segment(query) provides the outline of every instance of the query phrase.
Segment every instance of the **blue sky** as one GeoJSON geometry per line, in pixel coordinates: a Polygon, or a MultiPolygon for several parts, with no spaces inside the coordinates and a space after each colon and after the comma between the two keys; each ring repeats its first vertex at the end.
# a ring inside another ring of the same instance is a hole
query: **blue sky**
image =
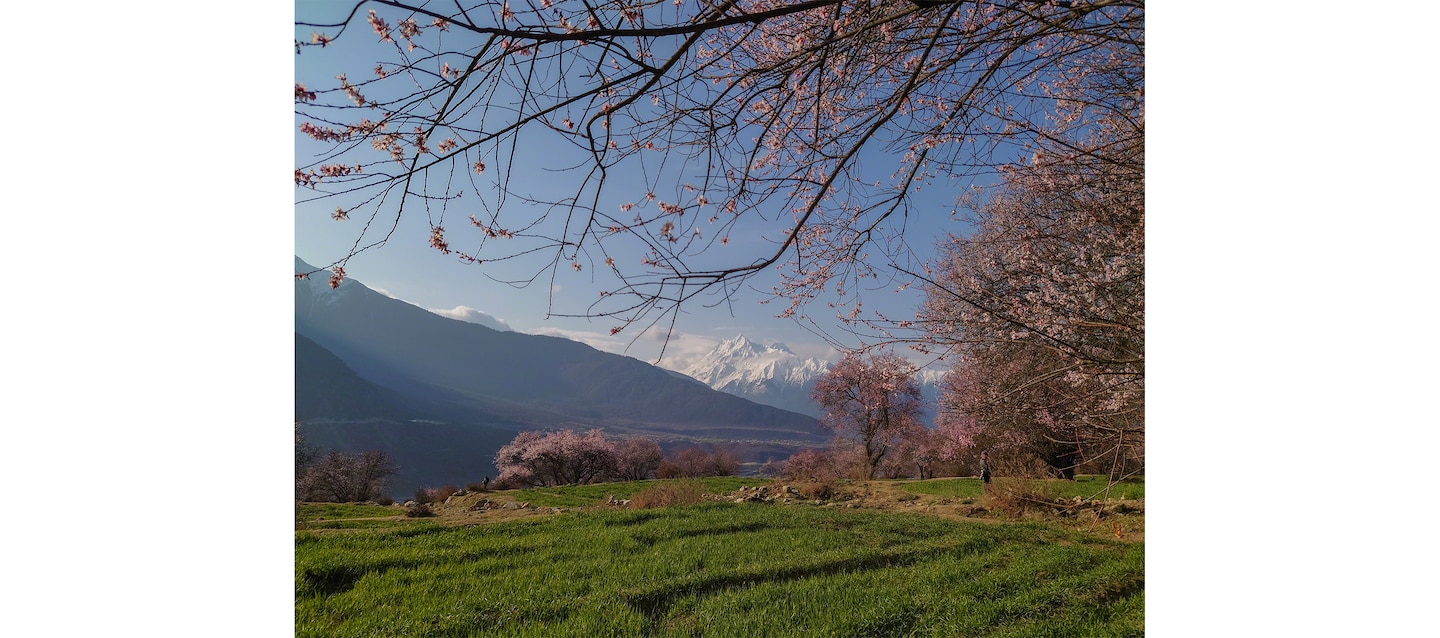
{"type": "MultiPolygon", "coordinates": [[[[517,331],[572,337],[606,350],[655,362],[667,333],[658,327],[641,333],[636,326],[612,336],[609,329],[619,323],[610,317],[590,320],[552,316],[582,313],[587,305],[615,285],[598,258],[578,273],[563,267],[552,284],[547,275],[527,286],[519,287],[500,282],[529,278],[542,268],[546,259],[524,259],[514,262],[467,265],[428,246],[430,215],[408,211],[389,242],[349,260],[346,275],[403,300],[425,308],[479,311],[500,319],[517,331]]],[[[810,305],[806,314],[814,323],[776,318],[787,302],[779,299],[764,305],[779,277],[774,269],[750,280],[729,302],[717,296],[701,296],[682,308],[660,364],[677,369],[725,339],[742,333],[756,341],[782,341],[801,356],[827,358],[838,355],[816,331],[849,346],[860,341],[843,329],[824,299],[810,305]]],[[[365,23],[363,10],[342,37],[326,48],[307,47],[295,59],[296,80],[313,90],[337,88],[335,77],[342,70],[353,83],[372,77],[376,62],[393,62],[395,52],[377,44],[377,38],[365,23]]],[[[295,205],[295,253],[310,264],[320,268],[346,255],[365,221],[361,214],[341,223],[330,219],[337,202],[329,199],[295,205]]],[[[943,232],[961,230],[950,214],[963,183],[933,183],[911,197],[915,212],[907,222],[907,240],[919,259],[926,258],[943,232]]],[[[558,147],[525,152],[509,176],[511,190],[539,195],[571,193],[579,175],[565,170],[583,159],[558,147]]],[[[713,249],[701,259],[735,265],[772,251],[783,227],[747,216],[746,221],[727,233],[730,244],[713,249]]],[[[865,307],[893,318],[911,318],[921,298],[916,287],[897,293],[889,283],[864,295],[865,307]]],[[[632,165],[613,173],[601,206],[616,206],[639,198],[622,196],[626,191],[645,192],[644,181],[632,165]]],[[[347,7],[339,3],[302,1],[296,4],[298,21],[330,23],[343,20],[347,7]]],[[[466,244],[466,214],[446,216],[447,239],[458,247],[466,244]]],[[[297,167],[311,161],[310,154],[326,148],[297,131],[294,135],[297,167]]],[[[377,6],[378,14],[393,25],[401,15],[377,6]]],[[[296,27],[296,39],[308,40],[314,28],[296,27]]],[[[312,190],[296,187],[296,202],[314,195],[312,190]]],[[[371,161],[379,155],[366,147],[361,157],[371,161]]],[[[657,171],[658,159],[647,161],[646,171],[657,171]]],[[[665,170],[681,171],[672,157],[665,170]]],[[[333,37],[338,29],[318,29],[333,37]]],[[[639,253],[615,257],[640,259],[639,253]]],[[[764,211],[774,220],[776,211],[764,211]]],[[[388,220],[376,224],[388,229],[388,220]]]]}

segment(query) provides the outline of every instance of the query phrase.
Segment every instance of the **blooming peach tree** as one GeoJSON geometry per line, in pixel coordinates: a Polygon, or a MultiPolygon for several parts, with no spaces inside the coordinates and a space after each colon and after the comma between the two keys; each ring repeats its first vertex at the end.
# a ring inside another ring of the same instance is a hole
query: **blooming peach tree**
{"type": "Polygon", "coordinates": [[[332,451],[305,466],[297,476],[297,500],[337,502],[358,502],[374,500],[386,496],[390,478],[398,472],[398,467],[390,456],[383,451],[373,450],[357,453],[348,453],[332,451]]]}
{"type": "Polygon", "coordinates": [[[508,261],[535,269],[522,283],[579,273],[612,284],[598,299],[554,314],[611,317],[614,332],[669,316],[698,295],[727,298],[762,271],[779,270],[782,316],[804,317],[810,301],[824,294],[842,319],[862,316],[860,292],[906,282],[907,220],[946,212],[916,209],[916,192],[933,187],[948,192],[990,175],[1018,151],[1046,141],[1075,94],[1063,91],[1096,52],[1108,48],[1143,49],[1144,0],[457,0],[453,3],[365,0],[333,24],[297,23],[296,53],[322,57],[356,41],[369,47],[364,68],[348,67],[356,53],[322,59],[334,72],[296,79],[296,125],[317,152],[305,155],[293,172],[299,201],[332,203],[337,232],[355,236],[352,247],[326,264],[332,285],[339,285],[350,257],[391,241],[420,242],[481,270],[508,261]],[[551,192],[535,193],[516,174],[546,170],[551,192]],[[424,234],[395,236],[407,215],[425,219],[424,234]]]}
{"type": "Polygon", "coordinates": [[[659,464],[654,473],[655,478],[689,478],[719,476],[734,476],[738,471],[741,464],[739,457],[731,450],[726,448],[691,446],[679,450],[659,464]]]}
{"type": "Polygon", "coordinates": [[[858,445],[863,452],[865,479],[873,479],[877,469],[890,451],[900,445],[903,440],[924,432],[919,422],[923,409],[920,387],[915,380],[913,365],[894,353],[876,353],[865,355],[850,353],[817,378],[810,394],[823,411],[822,425],[836,433],[838,437],[858,445]]]}
{"type": "Polygon", "coordinates": [[[600,430],[595,429],[582,434],[572,430],[562,430],[550,433],[531,431],[522,432],[498,451],[494,461],[500,473],[499,482],[539,486],[588,484],[602,480],[614,474],[617,468],[617,448],[615,442],[605,438],[600,430]]]}
{"type": "Polygon", "coordinates": [[[584,484],[612,480],[643,480],[655,477],[665,458],[657,441],[643,437],[607,438],[599,428],[582,433],[567,429],[552,432],[528,431],[519,433],[513,440],[498,451],[494,461],[500,472],[499,483],[541,486],[584,484]]]}
{"type": "Polygon", "coordinates": [[[1144,456],[1144,126],[1143,85],[1139,63],[1112,51],[1077,78],[1068,78],[1067,95],[1092,97],[1067,105],[1066,117],[1086,118],[1086,127],[1058,125],[1053,136],[1037,144],[1031,159],[1003,168],[1001,187],[977,210],[974,232],[941,240],[941,258],[920,276],[927,297],[917,320],[926,336],[918,346],[942,354],[954,363],[942,395],[941,413],[967,417],[965,428],[998,441],[1009,438],[1067,476],[1082,462],[1109,463],[1114,468],[1144,456]]]}
{"type": "Polygon", "coordinates": [[[664,459],[662,448],[655,440],[642,437],[630,437],[616,443],[616,461],[613,476],[618,480],[642,480],[653,478],[664,459]]]}

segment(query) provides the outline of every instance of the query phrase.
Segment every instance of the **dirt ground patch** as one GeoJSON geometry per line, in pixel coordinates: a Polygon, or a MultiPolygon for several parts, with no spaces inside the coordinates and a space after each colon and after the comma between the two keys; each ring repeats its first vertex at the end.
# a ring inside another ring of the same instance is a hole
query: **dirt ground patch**
{"type": "Polygon", "coordinates": [[[903,490],[901,481],[870,481],[866,482],[843,482],[831,485],[830,494],[824,498],[806,498],[807,482],[801,482],[745,489],[723,496],[726,500],[778,502],[782,504],[909,512],[956,520],[996,523],[1030,520],[1056,524],[1092,535],[1130,542],[1144,542],[1144,500],[1110,501],[1065,501],[1028,503],[1023,512],[1015,512],[1013,507],[1001,507],[997,499],[989,495],[973,498],[919,494],[903,490]]]}

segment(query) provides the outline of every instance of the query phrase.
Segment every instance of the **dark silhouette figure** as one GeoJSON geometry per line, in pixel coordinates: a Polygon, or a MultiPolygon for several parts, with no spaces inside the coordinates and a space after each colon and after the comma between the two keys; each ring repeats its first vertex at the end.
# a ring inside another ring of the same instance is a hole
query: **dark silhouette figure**
{"type": "Polygon", "coordinates": [[[483,482],[483,488],[485,491],[489,491],[490,477],[486,475],[483,482]]]}
{"type": "Polygon", "coordinates": [[[982,452],[980,459],[981,469],[981,477],[983,483],[988,484],[991,482],[991,471],[988,462],[987,453],[982,452]]]}

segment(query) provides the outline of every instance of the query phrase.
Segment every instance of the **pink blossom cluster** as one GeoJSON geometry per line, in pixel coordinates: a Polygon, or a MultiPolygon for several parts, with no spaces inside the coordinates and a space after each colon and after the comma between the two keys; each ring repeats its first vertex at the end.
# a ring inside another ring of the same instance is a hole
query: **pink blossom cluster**
{"type": "Polygon", "coordinates": [[[485,224],[473,215],[469,218],[472,225],[480,229],[487,237],[494,238],[512,239],[516,236],[512,231],[497,227],[485,224]]]}
{"type": "Polygon", "coordinates": [[[389,33],[390,28],[383,18],[379,18],[373,9],[369,11],[367,19],[374,32],[380,36],[380,40],[386,42],[391,42],[393,41],[389,33]]]}
{"type": "Polygon", "coordinates": [[[433,226],[431,230],[429,246],[447,255],[451,253],[448,243],[444,237],[445,229],[441,226],[433,226]]]}
{"type": "Polygon", "coordinates": [[[363,119],[357,124],[346,125],[344,129],[338,130],[331,127],[320,127],[306,121],[299,125],[299,130],[308,136],[319,141],[338,142],[347,141],[357,136],[365,137],[385,128],[385,122],[374,123],[367,119],[363,119]]]}

